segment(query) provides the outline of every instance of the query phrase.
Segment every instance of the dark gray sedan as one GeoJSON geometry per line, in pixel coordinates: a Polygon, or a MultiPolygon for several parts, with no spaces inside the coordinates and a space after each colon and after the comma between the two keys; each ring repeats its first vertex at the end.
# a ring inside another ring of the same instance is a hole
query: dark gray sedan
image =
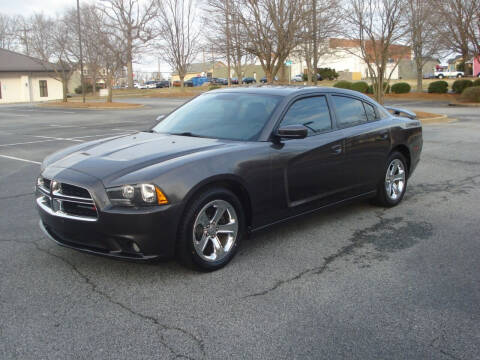
{"type": "Polygon", "coordinates": [[[36,201],[41,219],[40,226],[49,237],[61,245],[83,251],[118,258],[145,260],[176,255],[186,264],[209,270],[219,269],[232,259],[246,233],[256,231],[297,216],[355,199],[368,198],[385,207],[397,205],[404,196],[408,181],[419,161],[422,147],[422,127],[413,113],[399,109],[390,109],[393,113],[360,93],[336,88],[300,87],[250,87],[211,91],[195,98],[166,116],[152,130],[84,143],[60,151],[46,158],[37,181],[36,201]]]}

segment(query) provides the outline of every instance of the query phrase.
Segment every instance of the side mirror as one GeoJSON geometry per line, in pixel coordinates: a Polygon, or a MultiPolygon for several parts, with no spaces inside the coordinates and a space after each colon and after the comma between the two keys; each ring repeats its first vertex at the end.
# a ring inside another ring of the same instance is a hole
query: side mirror
{"type": "Polygon", "coordinates": [[[301,139],[307,137],[308,133],[308,128],[303,125],[297,124],[293,124],[295,125],[288,125],[279,127],[276,132],[276,136],[280,138],[293,139],[301,139]]]}
{"type": "Polygon", "coordinates": [[[165,115],[159,115],[156,119],[157,123],[158,122],[162,121],[165,117],[165,115]]]}

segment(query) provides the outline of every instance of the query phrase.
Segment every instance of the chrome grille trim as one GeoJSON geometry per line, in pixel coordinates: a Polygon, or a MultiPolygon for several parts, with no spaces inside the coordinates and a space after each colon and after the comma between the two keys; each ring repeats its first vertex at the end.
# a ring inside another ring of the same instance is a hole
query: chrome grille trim
{"type": "MultiPolygon", "coordinates": [[[[98,212],[95,203],[88,190],[74,185],[68,184],[69,186],[78,188],[82,191],[89,194],[90,198],[67,195],[62,194],[62,187],[60,186],[59,190],[53,191],[51,189],[47,189],[43,186],[37,186],[37,190],[40,195],[36,200],[39,207],[51,215],[74,220],[93,222],[97,221],[98,217],[98,212]],[[95,216],[80,215],[71,213],[74,210],[70,209],[70,212],[66,211],[63,205],[64,202],[77,205],[91,205],[92,207],[91,211],[95,210],[95,216]]],[[[47,179],[44,178],[45,183],[53,184],[53,180],[47,179]]]]}
{"type": "Polygon", "coordinates": [[[87,217],[78,216],[74,215],[70,215],[60,210],[56,211],[52,210],[51,207],[47,206],[45,199],[45,196],[40,196],[42,197],[38,197],[36,201],[39,207],[43,209],[43,210],[51,215],[74,220],[79,220],[84,221],[93,222],[97,221],[97,218],[87,217]]]}

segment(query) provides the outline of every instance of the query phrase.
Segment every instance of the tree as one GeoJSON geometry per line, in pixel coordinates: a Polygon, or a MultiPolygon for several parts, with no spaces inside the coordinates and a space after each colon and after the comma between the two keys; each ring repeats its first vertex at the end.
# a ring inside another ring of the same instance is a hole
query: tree
{"type": "Polygon", "coordinates": [[[63,15],[59,15],[55,18],[46,17],[45,15],[36,13],[29,20],[29,25],[30,29],[27,42],[33,56],[41,60],[41,64],[48,70],[52,70],[55,74],[54,78],[62,82],[63,90],[63,102],[67,102],[68,82],[78,62],[78,58],[75,55],[75,51],[72,51],[72,44],[76,44],[77,42],[75,37],[76,33],[71,31],[70,27],[71,25],[67,17],[63,15]]]}
{"type": "Polygon", "coordinates": [[[307,67],[307,82],[317,84],[317,72],[320,55],[329,52],[329,38],[338,33],[341,14],[338,10],[338,0],[309,0],[306,7],[307,11],[304,32],[304,38],[300,47],[300,54],[305,60],[307,67]]]}
{"type": "Polygon", "coordinates": [[[159,0],[159,10],[158,25],[160,29],[160,38],[161,42],[160,47],[163,59],[174,69],[176,70],[179,76],[182,89],[184,86],[184,79],[190,65],[197,55],[199,46],[198,42],[200,34],[199,30],[195,26],[195,8],[197,4],[195,0],[159,0]]]}
{"type": "Polygon", "coordinates": [[[438,54],[437,39],[435,32],[435,27],[434,23],[437,19],[432,1],[426,0],[408,0],[408,5],[406,14],[409,28],[408,33],[409,42],[413,51],[415,63],[417,79],[417,92],[423,92],[423,65],[434,56],[438,54]]]}
{"type": "Polygon", "coordinates": [[[361,58],[366,65],[373,82],[375,97],[379,103],[383,103],[385,90],[384,81],[389,81],[400,60],[404,54],[405,48],[396,44],[403,40],[408,31],[405,14],[406,8],[406,0],[351,0],[350,5],[344,8],[343,13],[345,27],[344,32],[345,36],[355,45],[354,50],[347,50],[352,54],[361,58]]]}
{"type": "Polygon", "coordinates": [[[100,8],[113,31],[111,33],[117,37],[117,42],[123,41],[126,54],[127,75],[129,88],[133,88],[133,63],[134,55],[144,48],[159,35],[154,26],[154,21],[158,14],[157,0],[144,0],[142,7],[138,0],[104,0],[103,4],[100,8]]]}
{"type": "Polygon", "coordinates": [[[478,0],[433,0],[434,7],[437,20],[435,24],[438,35],[438,46],[454,54],[458,53],[461,54],[464,65],[470,59],[472,54],[471,49],[471,35],[470,31],[474,17],[478,15],[478,0]]]}
{"type": "Polygon", "coordinates": [[[282,67],[290,54],[301,42],[303,38],[303,32],[306,15],[306,0],[238,0],[237,6],[234,7],[234,16],[241,26],[239,30],[243,40],[246,51],[258,58],[265,73],[268,84],[272,82],[278,72],[282,67]]]}
{"type": "Polygon", "coordinates": [[[98,76],[104,80],[108,90],[108,94],[106,98],[106,102],[112,102],[113,97],[112,90],[112,84],[117,74],[122,71],[128,58],[127,45],[122,39],[120,31],[114,26],[112,26],[111,20],[104,12],[97,8],[92,6],[85,9],[87,17],[84,20],[84,26],[86,37],[95,37],[94,42],[91,38],[87,43],[90,48],[86,51],[91,53],[91,61],[95,60],[97,68],[103,70],[98,72],[98,76]]]}
{"type": "Polygon", "coordinates": [[[11,50],[16,50],[16,36],[17,30],[16,23],[15,19],[9,16],[0,13],[0,48],[11,50]]]}

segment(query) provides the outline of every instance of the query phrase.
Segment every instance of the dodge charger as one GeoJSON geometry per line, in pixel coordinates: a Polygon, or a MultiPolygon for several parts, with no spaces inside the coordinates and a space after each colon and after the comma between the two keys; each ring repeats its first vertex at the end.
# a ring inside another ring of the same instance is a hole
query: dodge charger
{"type": "Polygon", "coordinates": [[[146,260],[175,256],[185,264],[202,270],[215,270],[227,264],[234,256],[242,240],[247,234],[299,216],[356,199],[371,199],[380,206],[391,207],[400,203],[404,196],[408,181],[419,161],[422,148],[422,128],[414,113],[402,109],[386,108],[358,92],[332,88],[310,87],[274,87],[265,86],[215,90],[202,94],[165,116],[160,116],[154,127],[141,132],[82,143],[54,153],[44,160],[36,186],[36,202],[40,216],[40,227],[46,235],[60,245],[85,252],[123,259],[146,260]]]}

